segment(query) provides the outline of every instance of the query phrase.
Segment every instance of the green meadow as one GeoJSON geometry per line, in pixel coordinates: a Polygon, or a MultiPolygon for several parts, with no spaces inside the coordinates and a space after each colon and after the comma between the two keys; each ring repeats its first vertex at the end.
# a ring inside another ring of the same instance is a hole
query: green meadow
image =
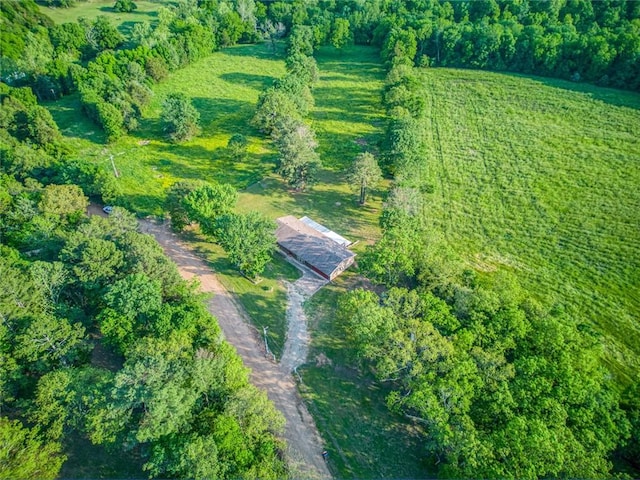
{"type": "Polygon", "coordinates": [[[67,8],[60,8],[40,6],[40,10],[57,24],[71,22],[75,22],[82,17],[92,20],[101,15],[106,16],[114,26],[115,25],[122,34],[127,35],[135,23],[146,22],[153,24],[157,21],[158,9],[165,4],[174,3],[167,0],[136,0],[135,2],[138,8],[132,12],[126,13],[113,11],[113,6],[116,0],[87,0],[77,2],[73,7],[67,8]]]}
{"type": "Polygon", "coordinates": [[[101,130],[84,117],[78,115],[79,103],[77,96],[72,95],[50,105],[53,116],[79,155],[92,159],[110,169],[111,154],[120,174],[119,181],[124,192],[122,204],[140,214],[162,215],[162,205],[167,187],[181,179],[197,178],[231,184],[240,189],[256,182],[273,169],[275,159],[266,140],[249,124],[260,91],[284,72],[284,64],[280,57],[272,55],[264,46],[244,46],[226,49],[174,73],[162,83],[154,87],[154,97],[141,120],[139,129],[111,144],[106,144],[101,130]],[[165,137],[160,119],[161,102],[172,91],[180,91],[189,96],[200,114],[201,134],[190,141],[178,144],[170,143],[165,137]],[[226,154],[226,145],[232,134],[238,132],[247,135],[250,141],[248,158],[240,163],[232,163],[226,154]]]}
{"type": "Polygon", "coordinates": [[[418,183],[427,187],[425,217],[464,258],[469,266],[481,271],[505,268],[513,271],[527,289],[545,303],[563,305],[574,319],[604,335],[605,361],[623,382],[640,370],[640,296],[640,111],[640,95],[561,81],[464,70],[434,69],[422,71],[427,109],[425,116],[428,173],[418,183]]]}

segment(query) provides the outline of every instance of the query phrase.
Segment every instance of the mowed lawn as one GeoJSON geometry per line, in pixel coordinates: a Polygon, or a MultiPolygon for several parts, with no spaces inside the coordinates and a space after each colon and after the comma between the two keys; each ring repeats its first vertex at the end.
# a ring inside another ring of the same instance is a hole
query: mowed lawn
{"type": "Polygon", "coordinates": [[[420,182],[434,192],[426,195],[426,217],[464,257],[471,266],[487,272],[499,267],[512,269],[524,285],[539,298],[551,304],[562,303],[577,321],[596,327],[605,337],[605,360],[623,382],[640,370],[640,127],[640,95],[559,81],[461,70],[435,69],[423,71],[427,135],[427,175],[420,182]]]}

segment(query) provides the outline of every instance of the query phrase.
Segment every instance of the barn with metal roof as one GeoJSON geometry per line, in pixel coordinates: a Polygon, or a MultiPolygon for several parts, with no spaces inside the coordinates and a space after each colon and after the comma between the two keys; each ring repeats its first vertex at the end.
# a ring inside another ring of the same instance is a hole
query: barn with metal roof
{"type": "Polygon", "coordinates": [[[345,247],[352,243],[334,232],[306,217],[298,219],[293,216],[287,216],[276,219],[278,226],[276,233],[278,246],[286,253],[305,265],[324,278],[332,280],[352,264],[356,255],[345,247]]]}

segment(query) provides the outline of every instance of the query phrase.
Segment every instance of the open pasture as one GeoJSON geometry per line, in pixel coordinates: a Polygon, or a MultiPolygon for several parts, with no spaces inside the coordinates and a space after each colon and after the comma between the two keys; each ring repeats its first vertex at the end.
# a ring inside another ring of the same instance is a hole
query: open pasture
{"type": "Polygon", "coordinates": [[[575,84],[561,81],[463,70],[434,69],[422,71],[427,109],[424,119],[427,138],[426,175],[417,182],[425,188],[425,217],[466,260],[469,265],[481,271],[505,268],[513,269],[523,285],[545,302],[563,304],[573,318],[604,334],[605,360],[623,382],[640,369],[640,170],[640,96],[632,93],[575,84]]]}
{"type": "Polygon", "coordinates": [[[289,214],[300,216],[307,215],[353,241],[370,243],[379,237],[378,217],[381,211],[382,195],[388,184],[384,183],[370,192],[366,205],[358,205],[357,190],[353,190],[344,180],[346,171],[359,152],[367,151],[375,152],[383,131],[384,117],[380,96],[384,74],[376,49],[364,47],[350,47],[341,52],[331,48],[322,48],[315,55],[319,68],[319,80],[313,90],[315,105],[310,117],[310,123],[316,134],[323,169],[320,173],[318,184],[304,192],[292,192],[274,175],[268,177],[244,190],[240,197],[240,209],[258,209],[273,218],[289,214]]]}
{"type": "Polygon", "coordinates": [[[40,6],[40,10],[57,24],[71,22],[75,22],[82,17],[92,20],[101,15],[106,16],[114,26],[115,25],[122,34],[127,35],[135,23],[146,22],[153,24],[157,21],[158,13],[159,8],[167,4],[174,3],[168,0],[134,0],[138,8],[132,12],[118,12],[113,9],[116,0],[81,0],[72,7],[68,8],[60,8],[40,6]]]}
{"type": "Polygon", "coordinates": [[[162,206],[167,188],[176,181],[183,179],[201,179],[231,184],[240,190],[257,181],[273,169],[274,157],[269,144],[249,123],[260,91],[284,72],[284,65],[281,58],[270,53],[265,45],[230,47],[171,74],[164,82],[154,86],[154,98],[144,113],[138,130],[110,144],[105,144],[103,132],[79,112],[80,105],[76,94],[48,105],[51,113],[77,154],[92,159],[110,169],[111,154],[120,175],[119,180],[123,190],[122,204],[140,214],[162,215],[162,206]],[[190,98],[200,114],[201,134],[187,142],[173,145],[165,136],[160,118],[161,103],[169,92],[181,91],[190,98]],[[226,152],[227,142],[233,133],[243,133],[250,139],[247,160],[237,163],[231,162],[226,152]]]}

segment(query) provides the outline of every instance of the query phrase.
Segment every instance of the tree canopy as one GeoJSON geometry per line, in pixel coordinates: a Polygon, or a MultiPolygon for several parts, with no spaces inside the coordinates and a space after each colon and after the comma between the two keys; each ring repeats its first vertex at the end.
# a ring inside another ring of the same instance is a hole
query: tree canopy
{"type": "Polygon", "coordinates": [[[177,142],[188,140],[199,133],[199,126],[198,124],[200,116],[198,112],[186,96],[182,93],[177,93],[170,93],[163,102],[161,117],[165,124],[165,130],[172,141],[177,142]]]}
{"type": "Polygon", "coordinates": [[[359,154],[356,158],[347,174],[347,182],[354,188],[360,189],[359,203],[364,206],[366,199],[366,194],[367,188],[374,188],[382,179],[382,172],[374,156],[369,152],[359,154]]]}

